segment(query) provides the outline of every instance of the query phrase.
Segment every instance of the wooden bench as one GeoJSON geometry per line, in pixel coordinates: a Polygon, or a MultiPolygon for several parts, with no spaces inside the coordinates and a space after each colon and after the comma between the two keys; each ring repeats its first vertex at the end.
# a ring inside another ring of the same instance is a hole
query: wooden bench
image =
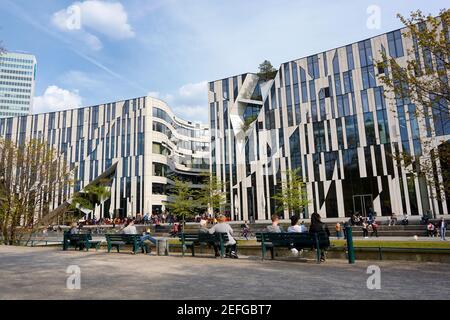
{"type": "Polygon", "coordinates": [[[97,251],[100,247],[101,241],[96,241],[92,240],[92,238],[91,234],[70,234],[69,232],[65,232],[64,234],[63,243],[63,249],[64,251],[68,250],[70,246],[72,246],[76,249],[77,247],[80,250],[86,249],[88,252],[91,247],[95,247],[97,251]]]}
{"type": "Polygon", "coordinates": [[[220,255],[222,259],[225,255],[225,245],[229,240],[227,233],[216,233],[212,234],[208,233],[185,233],[183,232],[179,234],[179,238],[181,242],[182,252],[183,257],[185,253],[185,248],[189,248],[191,250],[192,256],[195,256],[195,246],[204,245],[218,245],[220,249],[220,255]]]}
{"type": "Polygon", "coordinates": [[[141,246],[141,235],[137,234],[105,234],[106,240],[107,242],[108,254],[114,246],[119,254],[120,248],[125,245],[132,245],[132,251],[135,255],[141,246]]]}
{"type": "Polygon", "coordinates": [[[297,250],[308,249],[317,249],[317,261],[320,262],[320,250],[326,248],[330,246],[329,238],[325,231],[316,234],[304,233],[256,233],[257,242],[261,242],[262,256],[262,260],[264,260],[266,255],[267,250],[270,250],[272,261],[274,258],[274,248],[279,247],[296,248],[297,250]]]}

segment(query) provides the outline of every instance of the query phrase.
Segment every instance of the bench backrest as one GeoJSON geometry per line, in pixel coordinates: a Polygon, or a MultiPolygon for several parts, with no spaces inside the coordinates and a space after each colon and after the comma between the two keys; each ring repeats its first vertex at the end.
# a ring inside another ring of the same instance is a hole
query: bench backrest
{"type": "Polygon", "coordinates": [[[105,236],[108,242],[109,241],[120,241],[124,242],[128,244],[133,243],[136,241],[140,241],[141,235],[137,234],[106,234],[105,236]]]}
{"type": "Polygon", "coordinates": [[[216,233],[212,234],[208,233],[181,233],[179,236],[180,241],[183,241],[183,237],[184,237],[184,241],[189,242],[199,242],[203,243],[208,242],[220,242],[220,236],[224,242],[228,242],[229,241],[227,233],[216,233]]]}
{"type": "Polygon", "coordinates": [[[221,239],[221,237],[224,243],[229,241],[228,234],[226,233],[216,233],[212,234],[206,233],[200,233],[199,236],[199,241],[202,242],[208,242],[212,241],[216,242],[220,242],[221,239]]]}
{"type": "Polygon", "coordinates": [[[191,242],[195,242],[199,240],[199,233],[185,233],[181,232],[183,233],[179,233],[179,238],[182,242],[184,237],[184,241],[191,242]]]}
{"type": "Polygon", "coordinates": [[[91,234],[65,234],[68,240],[73,241],[83,241],[92,240],[92,238],[91,234]]]}
{"type": "MultiPolygon", "coordinates": [[[[263,242],[263,238],[265,242],[270,242],[276,245],[302,244],[315,244],[316,238],[315,240],[315,235],[308,233],[287,233],[257,233],[256,236],[258,242],[263,242]]],[[[320,244],[330,241],[325,231],[317,233],[318,240],[320,244]]]]}

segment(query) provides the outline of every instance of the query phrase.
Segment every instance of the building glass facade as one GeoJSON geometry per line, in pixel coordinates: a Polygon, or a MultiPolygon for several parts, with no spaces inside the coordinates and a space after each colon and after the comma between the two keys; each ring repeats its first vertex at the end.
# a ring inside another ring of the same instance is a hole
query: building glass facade
{"type": "Polygon", "coordinates": [[[29,114],[32,108],[35,89],[35,85],[37,66],[36,59],[33,55],[20,53],[7,52],[7,53],[0,54],[0,118],[24,115],[29,114]]]}
{"type": "MultiPolygon", "coordinates": [[[[414,56],[420,50],[415,43],[404,36],[405,29],[392,32],[325,52],[282,64],[274,80],[264,81],[254,74],[246,74],[209,82],[209,97],[211,128],[211,148],[214,152],[211,163],[211,172],[225,183],[227,193],[231,195],[228,214],[235,220],[268,220],[279,206],[272,198],[280,189],[289,169],[299,169],[306,186],[309,204],[302,214],[306,218],[314,211],[327,218],[342,218],[356,212],[366,215],[371,208],[379,216],[388,216],[393,212],[397,214],[422,215],[429,211],[438,215],[447,215],[449,211],[449,195],[413,174],[392,156],[396,152],[407,152],[414,156],[423,155],[422,141],[429,141],[435,146],[450,140],[450,127],[440,124],[449,123],[449,110],[425,121],[416,118],[416,107],[408,98],[395,96],[384,87],[379,77],[388,73],[375,62],[383,60],[382,52],[395,59],[401,65],[405,65],[408,51],[414,56]],[[250,107],[256,119],[248,129],[244,125],[250,107]],[[261,90],[259,95],[253,94],[255,90],[261,90]],[[233,146],[225,142],[235,140],[233,146]]],[[[438,171],[445,167],[438,159],[434,165],[438,171]]],[[[287,218],[287,210],[282,215],[287,218]]]]}

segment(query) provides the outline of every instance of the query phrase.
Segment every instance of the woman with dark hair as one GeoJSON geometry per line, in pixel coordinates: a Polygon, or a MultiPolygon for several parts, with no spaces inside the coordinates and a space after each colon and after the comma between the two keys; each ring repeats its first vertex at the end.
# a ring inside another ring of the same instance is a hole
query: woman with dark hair
{"type": "Polygon", "coordinates": [[[330,234],[330,232],[326,224],[321,221],[321,216],[317,213],[313,213],[311,216],[311,223],[309,231],[314,240],[316,236],[316,235],[322,237],[326,236],[326,241],[322,242],[320,246],[321,256],[320,260],[323,262],[325,261],[325,252],[327,248],[328,248],[330,244],[329,240],[330,234]]]}

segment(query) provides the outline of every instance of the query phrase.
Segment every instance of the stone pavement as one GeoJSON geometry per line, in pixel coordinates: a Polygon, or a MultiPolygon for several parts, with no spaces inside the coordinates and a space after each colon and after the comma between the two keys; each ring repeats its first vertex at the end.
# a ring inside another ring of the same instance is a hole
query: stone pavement
{"type": "Polygon", "coordinates": [[[448,264],[376,261],[372,262],[359,262],[355,265],[349,265],[343,260],[331,260],[319,265],[312,262],[286,261],[262,261],[257,258],[243,257],[239,260],[172,256],[166,257],[139,255],[134,256],[126,252],[106,254],[104,250],[96,252],[61,251],[60,248],[33,248],[0,246],[0,299],[396,299],[448,299],[450,290],[450,269],[448,264]],[[81,269],[81,290],[68,290],[65,285],[69,275],[65,272],[69,265],[78,265],[81,269]],[[367,267],[372,264],[381,267],[381,290],[367,290],[367,267]]]}

